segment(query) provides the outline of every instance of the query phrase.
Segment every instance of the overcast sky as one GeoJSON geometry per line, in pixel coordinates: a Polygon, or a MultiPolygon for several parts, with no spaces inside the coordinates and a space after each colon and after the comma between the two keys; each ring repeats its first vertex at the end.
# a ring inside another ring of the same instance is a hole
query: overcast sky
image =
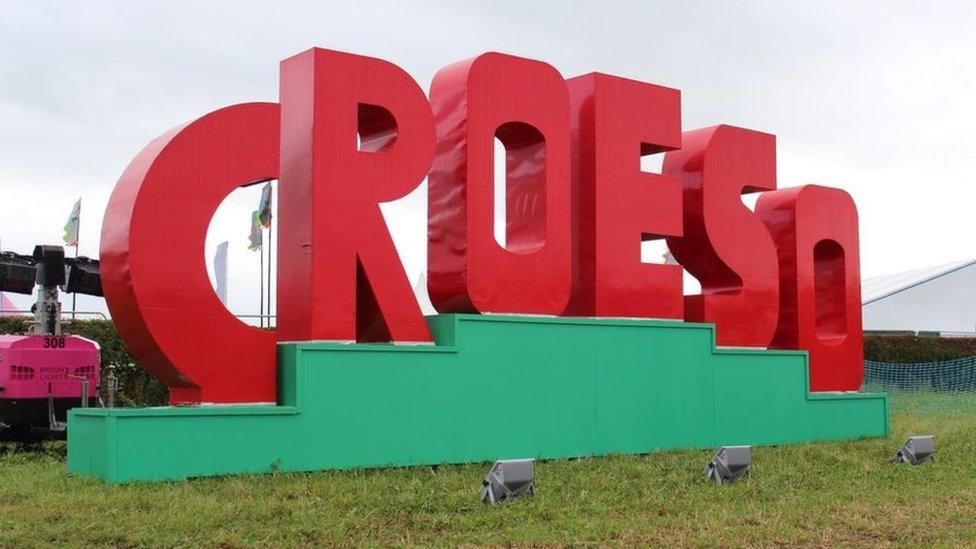
{"type": "MultiPolygon", "coordinates": [[[[96,256],[102,215],[115,182],[133,156],[157,134],[209,111],[238,101],[277,101],[278,61],[314,45],[379,57],[402,66],[426,89],[439,67],[490,50],[548,61],[568,77],[596,70],[681,89],[684,129],[726,123],[777,134],[780,188],[812,182],[844,188],[853,195],[860,210],[862,274],[870,276],[976,257],[976,10],[974,2],[524,2],[290,2],[55,2],[0,0],[0,242],[5,249],[27,252],[37,243],[57,243],[74,200],[83,196],[81,254],[96,256]]],[[[257,207],[257,189],[229,198],[216,215],[208,239],[208,256],[220,240],[231,239],[231,309],[238,313],[256,313],[257,255],[246,250],[249,211],[257,207]]],[[[425,263],[426,193],[423,187],[402,202],[384,208],[411,278],[416,281],[425,263]]],[[[82,299],[78,306],[99,307],[98,301],[82,299]]]]}

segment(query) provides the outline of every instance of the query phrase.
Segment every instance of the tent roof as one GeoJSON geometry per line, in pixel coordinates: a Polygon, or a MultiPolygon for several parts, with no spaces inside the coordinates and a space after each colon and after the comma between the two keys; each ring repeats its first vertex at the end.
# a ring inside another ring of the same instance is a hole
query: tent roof
{"type": "MultiPolygon", "coordinates": [[[[14,310],[20,310],[17,305],[12,302],[3,292],[0,292],[0,309],[7,311],[14,310]]],[[[0,312],[0,316],[8,316],[15,315],[18,313],[6,312],[0,312]]]]}
{"type": "Polygon", "coordinates": [[[874,277],[862,281],[862,304],[865,305],[884,298],[901,291],[924,283],[945,275],[970,266],[976,265],[976,259],[970,259],[931,267],[912,270],[894,274],[874,277]]]}

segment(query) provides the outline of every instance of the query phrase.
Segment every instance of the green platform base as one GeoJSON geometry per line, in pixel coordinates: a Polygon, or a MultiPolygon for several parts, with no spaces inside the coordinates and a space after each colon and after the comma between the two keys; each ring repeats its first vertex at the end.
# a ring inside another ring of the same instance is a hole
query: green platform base
{"type": "Polygon", "coordinates": [[[886,395],[809,393],[806,352],[716,349],[712,325],[657,321],[457,315],[428,317],[437,346],[351,345],[319,343],[279,345],[279,405],[175,407],[139,409],[75,409],[69,414],[68,472],[119,482],[249,473],[473,462],[505,458],[562,458],[739,444],[759,445],[887,436],[889,427],[886,395]]]}

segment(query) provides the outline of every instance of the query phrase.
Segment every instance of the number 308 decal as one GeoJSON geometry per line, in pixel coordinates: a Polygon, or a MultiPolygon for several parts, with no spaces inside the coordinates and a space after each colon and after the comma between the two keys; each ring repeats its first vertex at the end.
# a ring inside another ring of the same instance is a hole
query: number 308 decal
{"type": "Polygon", "coordinates": [[[64,348],[66,344],[65,337],[61,336],[44,336],[44,340],[43,345],[44,348],[64,348]]]}

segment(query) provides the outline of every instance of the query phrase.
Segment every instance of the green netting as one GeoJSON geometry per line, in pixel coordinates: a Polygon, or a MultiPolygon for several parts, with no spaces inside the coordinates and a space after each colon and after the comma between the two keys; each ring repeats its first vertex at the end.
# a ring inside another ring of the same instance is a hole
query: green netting
{"type": "Polygon", "coordinates": [[[862,391],[883,392],[889,393],[892,410],[919,413],[976,413],[976,356],[947,361],[922,363],[892,363],[865,361],[865,373],[862,391]]]}

